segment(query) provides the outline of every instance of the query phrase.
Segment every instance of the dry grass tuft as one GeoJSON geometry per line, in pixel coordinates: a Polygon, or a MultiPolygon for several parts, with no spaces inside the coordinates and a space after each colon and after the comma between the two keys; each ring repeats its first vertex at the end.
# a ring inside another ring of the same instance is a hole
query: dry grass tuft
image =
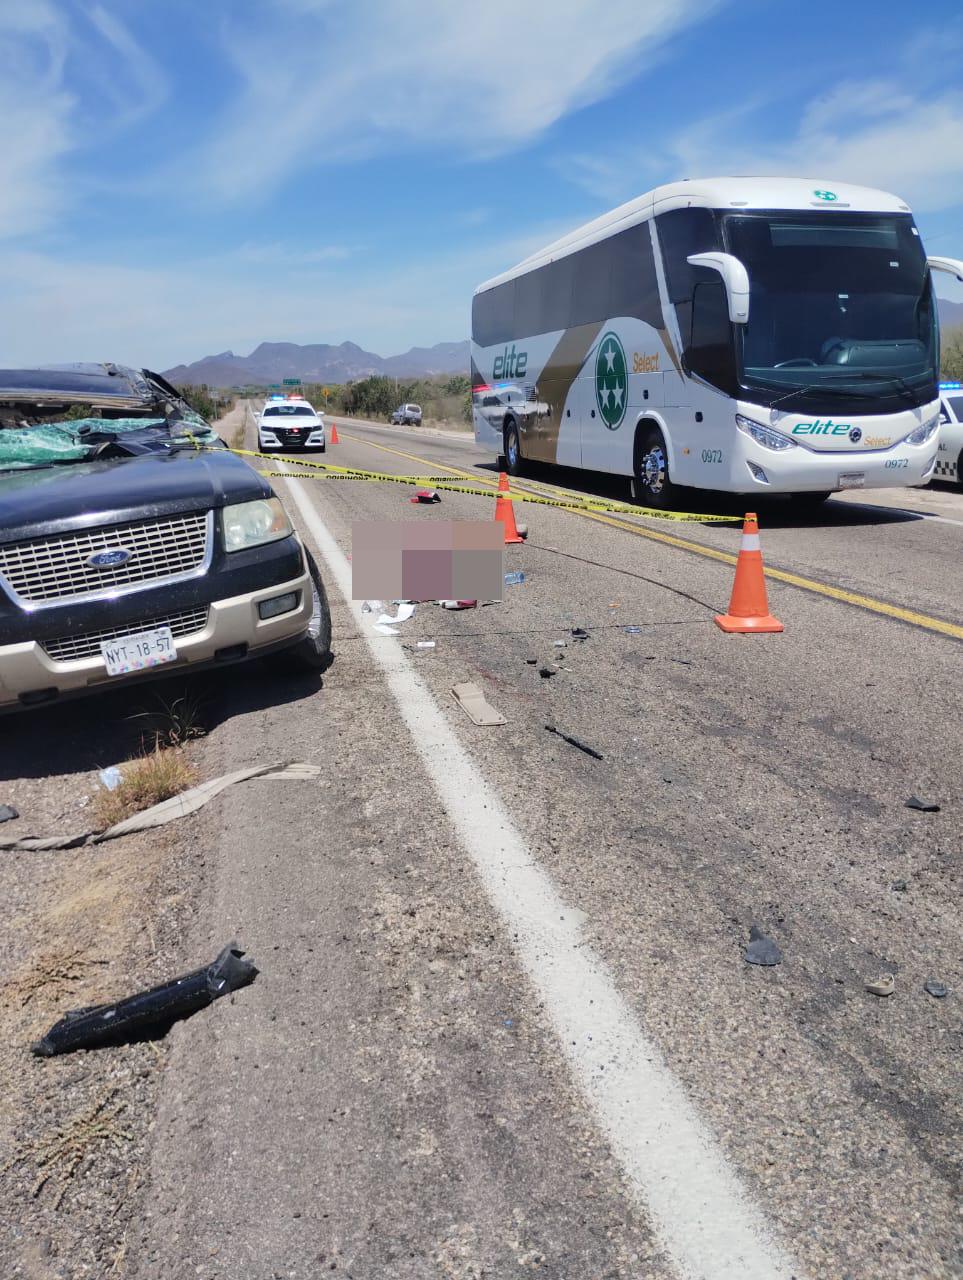
{"type": "Polygon", "coordinates": [[[197,783],[199,777],[197,767],[188,760],[179,747],[162,747],[158,744],[140,758],[121,767],[122,780],[116,789],[99,791],[95,800],[95,812],[98,824],[102,829],[111,826],[151,806],[176,795],[197,783]]]}
{"type": "Polygon", "coordinates": [[[77,1113],[66,1123],[29,1145],[6,1164],[0,1173],[8,1173],[15,1165],[33,1162],[37,1170],[37,1177],[31,1189],[31,1197],[36,1198],[47,1184],[53,1181],[57,1188],[53,1202],[53,1209],[59,1209],[71,1179],[98,1143],[104,1143],[119,1151],[122,1143],[131,1140],[131,1134],[118,1125],[118,1118],[127,1108],[127,1102],[113,1102],[118,1089],[112,1088],[95,1103],[77,1113]]]}

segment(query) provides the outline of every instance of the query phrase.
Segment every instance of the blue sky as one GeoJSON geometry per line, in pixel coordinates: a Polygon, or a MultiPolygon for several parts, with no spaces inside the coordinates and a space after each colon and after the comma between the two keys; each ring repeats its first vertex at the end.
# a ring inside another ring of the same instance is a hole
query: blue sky
{"type": "MultiPolygon", "coordinates": [[[[910,201],[930,252],[963,257],[963,25],[958,4],[935,0],[914,7],[888,0],[810,0],[806,7],[755,0],[450,0],[1,0],[0,40],[0,364],[103,358],[161,368],[229,348],[245,355],[258,341],[355,342],[383,354],[465,336],[472,287],[563,232],[664,180],[715,173],[785,173],[881,186],[910,201]]],[[[939,292],[963,301],[963,289],[942,276],[939,292]]]]}

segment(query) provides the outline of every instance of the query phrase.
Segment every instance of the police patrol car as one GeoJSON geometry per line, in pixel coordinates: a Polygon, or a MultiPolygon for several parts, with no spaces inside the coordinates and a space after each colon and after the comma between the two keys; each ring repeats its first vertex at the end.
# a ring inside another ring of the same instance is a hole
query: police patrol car
{"type": "Polygon", "coordinates": [[[959,382],[940,383],[940,422],[938,451],[933,476],[934,480],[953,481],[963,485],[963,383],[959,382]]]}

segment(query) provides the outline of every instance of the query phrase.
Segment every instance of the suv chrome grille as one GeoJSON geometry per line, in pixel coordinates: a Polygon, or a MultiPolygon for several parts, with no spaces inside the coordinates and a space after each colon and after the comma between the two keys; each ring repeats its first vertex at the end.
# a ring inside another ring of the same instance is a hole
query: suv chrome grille
{"type": "Polygon", "coordinates": [[[167,625],[175,638],[190,635],[205,628],[208,618],[208,608],[204,606],[117,627],[83,633],[42,641],[40,645],[51,659],[62,662],[78,660],[100,655],[100,646],[102,642],[115,640],[121,637],[167,625]]]}
{"type": "Polygon", "coordinates": [[[84,597],[122,593],[148,585],[203,572],[210,557],[213,531],[213,512],[200,512],[129,524],[109,526],[0,546],[0,575],[21,603],[43,605],[84,597]],[[122,550],[130,554],[125,563],[97,568],[88,561],[98,553],[122,550]]]}

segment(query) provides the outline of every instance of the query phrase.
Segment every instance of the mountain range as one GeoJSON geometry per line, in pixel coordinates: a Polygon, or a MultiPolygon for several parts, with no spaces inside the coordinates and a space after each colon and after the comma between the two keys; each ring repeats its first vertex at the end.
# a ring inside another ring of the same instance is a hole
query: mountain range
{"type": "MultiPolygon", "coordinates": [[[[339,384],[377,374],[401,378],[412,378],[469,372],[469,342],[441,342],[431,347],[414,347],[400,355],[382,357],[349,341],[336,345],[327,344],[261,343],[249,356],[239,356],[230,351],[205,357],[191,364],[181,364],[165,371],[164,376],[174,384],[228,387],[281,383],[285,378],[299,378],[304,382],[339,384]]],[[[943,330],[963,324],[963,303],[939,299],[939,314],[943,330]]]]}
{"type": "Polygon", "coordinates": [[[469,345],[467,341],[443,342],[431,347],[414,347],[400,355],[383,357],[348,341],[335,345],[326,344],[262,343],[247,356],[239,356],[230,351],[205,357],[191,364],[177,366],[164,372],[164,376],[174,384],[225,387],[278,384],[285,378],[300,378],[303,382],[339,384],[376,374],[408,378],[469,372],[469,345]]]}

